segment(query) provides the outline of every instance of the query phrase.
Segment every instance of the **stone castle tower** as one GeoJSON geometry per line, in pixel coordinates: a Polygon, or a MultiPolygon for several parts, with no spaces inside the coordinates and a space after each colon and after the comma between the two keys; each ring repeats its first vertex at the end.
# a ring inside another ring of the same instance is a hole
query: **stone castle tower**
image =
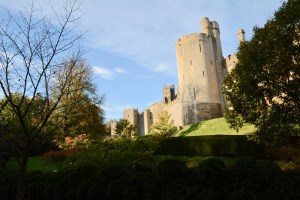
{"type": "Polygon", "coordinates": [[[222,108],[225,104],[221,94],[221,84],[223,81],[226,71],[222,64],[223,58],[221,45],[219,28],[218,23],[214,21],[210,22],[207,18],[203,18],[201,23],[202,27],[202,33],[194,33],[181,37],[176,43],[176,50],[178,70],[179,87],[180,101],[182,105],[183,122],[182,125],[186,125],[197,122],[222,116],[222,108]]]}
{"type": "MultiPolygon", "coordinates": [[[[137,128],[136,131],[139,135],[144,135],[150,132],[151,127],[157,120],[159,115],[164,111],[168,112],[177,127],[184,126],[194,123],[223,116],[225,105],[225,98],[221,92],[221,85],[226,74],[234,67],[237,60],[235,55],[229,57],[224,59],[221,46],[219,24],[215,21],[210,21],[206,17],[201,20],[202,33],[194,33],[184,36],[177,40],[176,45],[176,51],[179,85],[176,93],[174,85],[170,86],[163,86],[163,97],[161,101],[153,103],[149,108],[139,114],[138,109],[128,109],[124,110],[124,119],[126,119],[137,128]]],[[[241,28],[238,32],[238,37],[241,42],[245,40],[244,36],[244,32],[241,28]]]]}

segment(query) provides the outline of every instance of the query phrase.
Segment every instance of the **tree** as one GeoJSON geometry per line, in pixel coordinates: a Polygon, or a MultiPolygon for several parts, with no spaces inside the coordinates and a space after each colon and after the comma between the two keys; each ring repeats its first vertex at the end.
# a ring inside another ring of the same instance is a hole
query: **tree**
{"type": "Polygon", "coordinates": [[[174,125],[174,121],[172,120],[170,120],[170,114],[166,111],[164,111],[158,116],[158,120],[157,121],[152,127],[150,131],[151,134],[161,136],[170,136],[174,133],[176,132],[176,128],[174,125]]]}
{"type": "MultiPolygon", "coordinates": [[[[68,137],[68,139],[76,138],[81,135],[87,137],[81,137],[83,138],[96,139],[100,136],[106,134],[105,126],[103,120],[103,111],[101,107],[103,101],[103,97],[99,97],[96,93],[96,88],[92,81],[92,70],[90,66],[86,64],[86,61],[82,60],[77,63],[72,72],[68,80],[67,87],[67,91],[60,101],[59,106],[54,115],[54,118],[59,121],[61,121],[60,125],[58,129],[59,134],[57,134],[56,141],[61,145],[59,146],[64,146],[65,138],[68,137]]],[[[61,81],[60,79],[65,72],[68,71],[70,66],[73,61],[70,61],[64,64],[66,65],[56,73],[57,80],[61,81]]],[[[55,88],[58,90],[60,88],[55,88]]]]}
{"type": "Polygon", "coordinates": [[[288,135],[299,134],[300,116],[300,34],[299,30],[300,22],[300,0],[290,0],[283,3],[281,7],[275,12],[274,17],[268,20],[263,28],[254,27],[254,34],[250,41],[242,43],[237,54],[238,62],[234,70],[225,78],[224,85],[224,91],[229,102],[229,106],[226,112],[227,119],[233,127],[238,128],[242,126],[243,122],[252,123],[257,127],[256,140],[267,143],[280,145],[288,135]]]}
{"type": "Polygon", "coordinates": [[[52,116],[58,108],[62,98],[67,92],[67,84],[74,68],[81,57],[80,46],[77,45],[83,34],[76,34],[73,28],[78,18],[76,14],[78,7],[76,0],[66,3],[62,13],[58,13],[53,9],[54,15],[50,16],[43,15],[41,10],[35,9],[33,4],[24,12],[20,12],[19,16],[8,13],[7,19],[1,21],[0,28],[0,91],[4,96],[4,101],[1,102],[0,113],[9,111],[13,119],[14,128],[7,129],[7,124],[1,126],[0,138],[1,142],[5,142],[13,149],[12,154],[17,160],[20,167],[20,171],[18,193],[18,199],[24,199],[26,167],[29,156],[36,150],[36,147],[43,143],[48,136],[52,135],[59,123],[52,118],[52,116]],[[59,82],[56,78],[55,73],[66,63],[66,57],[73,61],[67,70],[62,74],[59,82]]]}
{"type": "Polygon", "coordinates": [[[130,123],[128,120],[124,119],[120,119],[117,123],[116,126],[115,133],[120,136],[124,138],[131,138],[135,136],[136,127],[131,124],[130,123]]]}

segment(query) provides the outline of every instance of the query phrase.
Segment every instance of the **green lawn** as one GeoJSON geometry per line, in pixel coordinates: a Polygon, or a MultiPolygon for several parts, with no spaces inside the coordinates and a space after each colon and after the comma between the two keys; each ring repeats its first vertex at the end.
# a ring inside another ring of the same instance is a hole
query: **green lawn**
{"type": "Polygon", "coordinates": [[[255,127],[253,125],[245,124],[243,128],[238,131],[240,132],[236,132],[236,130],[230,128],[228,124],[225,119],[226,118],[218,118],[214,119],[205,121],[195,124],[187,126],[178,133],[177,132],[176,136],[182,136],[182,135],[187,136],[191,136],[212,135],[244,135],[253,133],[255,131],[255,127]]]}
{"type": "MultiPolygon", "coordinates": [[[[45,163],[41,158],[37,157],[31,157],[28,161],[27,168],[27,172],[39,171],[44,172],[50,172],[59,168],[59,164],[57,163],[51,162],[45,163]]],[[[14,159],[10,159],[10,160],[6,162],[5,169],[16,170],[20,169],[19,168],[19,166],[16,160],[14,159]]]]}

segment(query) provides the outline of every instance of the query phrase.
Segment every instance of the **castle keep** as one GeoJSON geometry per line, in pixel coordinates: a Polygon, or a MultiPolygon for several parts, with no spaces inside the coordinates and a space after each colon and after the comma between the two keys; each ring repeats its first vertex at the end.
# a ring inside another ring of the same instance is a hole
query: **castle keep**
{"type": "MultiPolygon", "coordinates": [[[[197,122],[215,118],[222,117],[225,105],[225,99],[221,92],[221,85],[225,76],[228,72],[235,64],[237,60],[234,55],[224,59],[221,46],[219,24],[215,21],[210,21],[206,17],[201,20],[202,33],[192,33],[182,37],[176,41],[176,52],[179,84],[176,93],[174,85],[170,86],[162,86],[163,96],[162,101],[154,103],[147,109],[140,113],[135,109],[128,109],[124,110],[124,119],[126,119],[132,124],[137,127],[137,134],[142,135],[149,133],[152,124],[156,122],[158,117],[164,110],[170,114],[175,126],[182,127],[197,122]]],[[[240,41],[244,41],[244,33],[242,29],[238,33],[240,41]]]]}

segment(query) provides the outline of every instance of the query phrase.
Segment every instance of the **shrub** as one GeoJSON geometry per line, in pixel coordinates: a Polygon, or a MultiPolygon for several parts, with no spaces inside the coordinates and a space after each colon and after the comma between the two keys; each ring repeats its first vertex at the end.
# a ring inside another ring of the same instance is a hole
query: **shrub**
{"type": "Polygon", "coordinates": [[[17,171],[5,170],[0,170],[0,186],[1,190],[0,195],[0,199],[14,199],[16,198],[17,190],[17,183],[18,177],[19,175],[17,171]]]}
{"type": "Polygon", "coordinates": [[[229,175],[228,170],[224,162],[219,159],[215,158],[209,158],[204,160],[200,163],[198,167],[191,168],[188,182],[189,182],[189,186],[190,190],[189,189],[188,196],[190,200],[190,198],[201,199],[228,199],[228,192],[230,188],[229,175]]]}
{"type": "Polygon", "coordinates": [[[239,135],[232,136],[232,135],[215,135],[211,136],[177,137],[166,138],[161,141],[159,146],[154,154],[163,155],[186,156],[252,156],[258,158],[265,157],[269,157],[269,149],[265,145],[261,144],[257,144],[253,141],[247,139],[247,136],[239,135]]]}
{"type": "Polygon", "coordinates": [[[269,199],[270,197],[278,199],[284,199],[284,194],[281,189],[283,183],[285,182],[282,180],[283,174],[279,167],[275,163],[271,161],[257,161],[250,157],[240,157],[232,167],[231,172],[232,191],[231,198],[234,199],[269,199]],[[276,197],[272,196],[272,195],[276,193],[276,197]]]}

